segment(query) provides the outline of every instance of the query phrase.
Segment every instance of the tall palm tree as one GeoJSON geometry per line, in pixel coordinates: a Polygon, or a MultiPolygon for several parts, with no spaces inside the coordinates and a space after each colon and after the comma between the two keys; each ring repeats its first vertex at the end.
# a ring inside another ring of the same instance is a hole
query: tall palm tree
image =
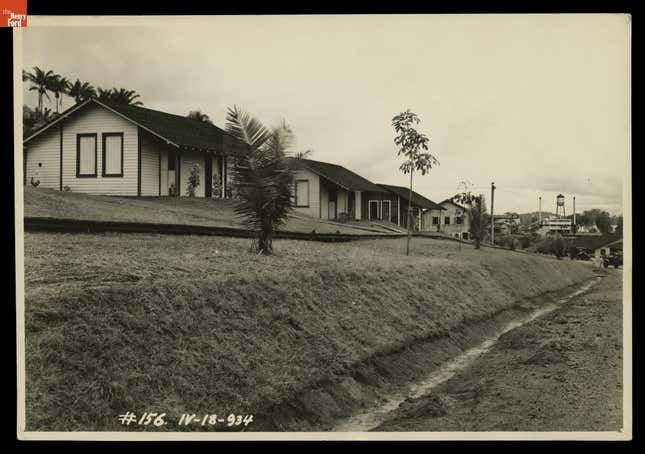
{"type": "Polygon", "coordinates": [[[260,122],[235,106],[228,109],[226,129],[228,133],[247,146],[248,153],[239,158],[232,174],[239,200],[235,208],[236,214],[241,217],[246,229],[255,233],[254,249],[258,254],[269,255],[273,253],[272,241],[275,230],[285,222],[292,205],[291,198],[291,187],[293,179],[294,160],[288,158],[287,153],[293,141],[293,134],[288,128],[282,127],[271,129],[266,127],[260,122]]]}
{"type": "Polygon", "coordinates": [[[98,87],[98,93],[97,91],[98,98],[99,100],[106,101],[111,101],[112,91],[111,89],[104,89],[100,87],[98,87]]]}
{"type": "Polygon", "coordinates": [[[138,99],[141,96],[133,90],[128,90],[124,88],[118,88],[120,89],[113,88],[110,93],[110,98],[109,100],[115,103],[127,105],[140,106],[144,104],[138,99]]]}
{"type": "Polygon", "coordinates": [[[48,89],[54,93],[55,97],[55,112],[59,114],[59,108],[62,108],[62,95],[68,93],[71,86],[70,81],[66,78],[57,74],[56,74],[50,82],[48,89]]]}
{"type": "Polygon", "coordinates": [[[33,85],[28,89],[31,91],[38,91],[38,109],[42,114],[43,106],[43,97],[50,98],[47,92],[48,91],[56,76],[52,70],[45,71],[36,66],[33,68],[33,72],[27,72],[23,70],[22,77],[23,81],[30,81],[33,85]]]}
{"type": "Polygon", "coordinates": [[[73,97],[76,103],[79,103],[89,98],[97,96],[96,89],[92,85],[87,82],[82,82],[78,79],[69,87],[69,95],[73,97]]]}
{"type": "Polygon", "coordinates": [[[209,116],[198,109],[199,110],[191,111],[188,113],[187,117],[198,121],[212,124],[212,122],[209,116]]]}
{"type": "Polygon", "coordinates": [[[295,153],[294,157],[298,159],[308,159],[314,152],[314,150],[312,149],[308,149],[304,151],[300,151],[296,153],[295,153]]]}

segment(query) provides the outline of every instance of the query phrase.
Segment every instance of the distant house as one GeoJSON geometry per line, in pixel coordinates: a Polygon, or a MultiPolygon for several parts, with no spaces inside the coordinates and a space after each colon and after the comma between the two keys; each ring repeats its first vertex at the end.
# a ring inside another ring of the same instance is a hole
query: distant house
{"type": "Polygon", "coordinates": [[[572,239],[572,245],[578,249],[599,258],[603,254],[609,255],[617,251],[622,251],[622,234],[606,234],[604,235],[593,235],[577,236],[572,239]]]}
{"type": "MultiPolygon", "coordinates": [[[[412,204],[413,230],[420,231],[434,231],[433,219],[440,217],[443,209],[440,205],[412,190],[412,204]]],[[[400,186],[382,184],[378,184],[383,188],[389,192],[394,197],[396,197],[396,205],[400,207],[399,216],[400,220],[399,225],[407,229],[408,210],[410,197],[410,189],[400,186]]]]}
{"type": "Polygon", "coordinates": [[[391,193],[361,176],[339,165],[307,159],[300,159],[300,167],[294,174],[294,201],[295,211],[323,219],[336,220],[361,220],[365,219],[399,223],[399,207],[396,199],[391,193]]]}
{"type": "Polygon", "coordinates": [[[495,233],[499,233],[503,235],[513,233],[517,231],[521,223],[520,215],[514,214],[505,214],[503,215],[494,215],[494,229],[495,233]]]}
{"type": "Polygon", "coordinates": [[[441,218],[433,219],[432,223],[437,225],[437,230],[448,234],[451,236],[466,240],[470,240],[470,220],[465,207],[462,205],[455,202],[454,198],[450,198],[440,202],[440,206],[444,208],[443,215],[441,218]]]}
{"type": "Polygon", "coordinates": [[[92,98],[75,105],[29,136],[24,139],[24,184],[38,181],[40,187],[94,194],[129,196],[148,196],[187,195],[186,186],[193,166],[199,166],[200,184],[195,191],[198,197],[229,197],[232,193],[230,168],[234,165],[235,157],[244,154],[247,150],[223,130],[214,125],[185,117],[140,107],[109,103],[92,98]]]}

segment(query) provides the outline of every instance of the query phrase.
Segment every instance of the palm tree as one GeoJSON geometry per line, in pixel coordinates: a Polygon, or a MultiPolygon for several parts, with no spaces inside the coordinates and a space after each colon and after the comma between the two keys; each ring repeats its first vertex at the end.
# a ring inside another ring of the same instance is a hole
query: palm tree
{"type": "Polygon", "coordinates": [[[67,94],[71,86],[70,81],[66,78],[57,74],[56,74],[49,84],[48,89],[54,93],[55,97],[55,105],[56,113],[59,113],[59,107],[62,108],[62,94],[67,94]]]}
{"type": "Polygon", "coordinates": [[[42,114],[43,106],[43,96],[50,100],[50,98],[47,92],[51,86],[56,76],[52,70],[45,71],[36,66],[33,68],[33,72],[27,72],[23,70],[22,77],[23,81],[30,81],[33,85],[28,89],[31,91],[37,90],[38,94],[38,109],[42,114]]]}
{"type": "Polygon", "coordinates": [[[73,97],[76,103],[79,103],[89,98],[98,96],[96,90],[92,85],[87,82],[82,82],[78,79],[69,87],[69,95],[73,97]]]}
{"type": "Polygon", "coordinates": [[[140,106],[144,103],[137,99],[141,96],[133,90],[129,90],[122,88],[118,89],[114,88],[110,91],[109,101],[120,104],[138,106],[140,106]]]}
{"type": "Polygon", "coordinates": [[[191,111],[188,113],[187,117],[198,121],[212,124],[212,122],[209,116],[198,109],[199,110],[191,111]]]}
{"type": "Polygon", "coordinates": [[[234,106],[228,110],[226,128],[228,133],[247,146],[248,153],[239,158],[232,174],[239,200],[235,208],[236,214],[241,217],[246,229],[255,233],[254,252],[265,255],[272,255],[272,241],[275,230],[285,222],[292,205],[291,198],[291,188],[293,176],[294,161],[285,156],[293,141],[293,135],[289,129],[284,127],[269,129],[256,119],[234,106]]]}
{"type": "Polygon", "coordinates": [[[312,149],[309,149],[295,153],[294,157],[298,159],[308,159],[314,152],[314,150],[312,149]]]}

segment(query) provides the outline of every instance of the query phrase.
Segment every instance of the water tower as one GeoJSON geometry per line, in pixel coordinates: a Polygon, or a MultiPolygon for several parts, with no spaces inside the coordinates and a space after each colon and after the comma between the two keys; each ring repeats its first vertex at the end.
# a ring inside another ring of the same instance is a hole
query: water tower
{"type": "Polygon", "coordinates": [[[565,212],[564,201],[564,196],[560,193],[556,198],[556,216],[559,217],[564,217],[566,216],[565,212]]]}

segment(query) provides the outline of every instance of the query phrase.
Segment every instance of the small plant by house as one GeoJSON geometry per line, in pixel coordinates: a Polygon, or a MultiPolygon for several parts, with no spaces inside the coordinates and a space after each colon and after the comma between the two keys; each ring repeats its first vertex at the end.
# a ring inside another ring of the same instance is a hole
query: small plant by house
{"type": "Polygon", "coordinates": [[[196,191],[200,184],[200,167],[198,164],[194,164],[191,168],[187,184],[187,195],[190,197],[195,197],[196,191]]]}

